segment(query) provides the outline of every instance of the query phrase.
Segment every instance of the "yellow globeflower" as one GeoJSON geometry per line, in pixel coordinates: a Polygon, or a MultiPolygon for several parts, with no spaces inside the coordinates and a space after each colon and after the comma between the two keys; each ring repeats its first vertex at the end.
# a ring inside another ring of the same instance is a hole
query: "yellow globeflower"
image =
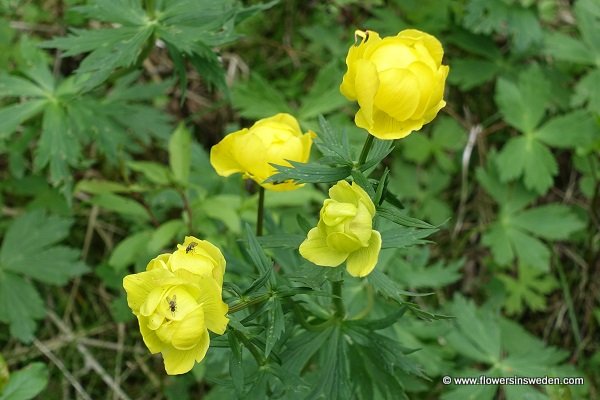
{"type": "Polygon", "coordinates": [[[300,246],[299,251],[304,258],[320,266],[335,267],[346,261],[346,266],[349,273],[354,276],[361,277],[368,275],[376,265],[381,247],[381,237],[379,232],[372,229],[372,221],[375,214],[375,207],[368,195],[361,187],[354,183],[350,184],[345,181],[340,181],[329,190],[330,198],[324,201],[320,214],[320,219],[316,227],[310,230],[306,239],[300,246]]]}
{"type": "Polygon", "coordinates": [[[400,31],[396,36],[381,38],[377,32],[369,31],[356,31],[356,36],[362,37],[360,43],[350,48],[346,60],[348,68],[340,87],[341,93],[350,100],[357,100],[360,108],[355,117],[355,124],[380,139],[397,139],[402,138],[417,130],[434,119],[438,112],[446,104],[443,98],[445,81],[450,67],[442,65],[443,49],[439,41],[433,36],[414,29],[400,31]]]}
{"type": "Polygon", "coordinates": [[[257,121],[250,129],[246,128],[229,134],[211,149],[210,162],[219,175],[226,176],[240,172],[247,178],[252,179],[265,188],[274,191],[287,191],[296,189],[302,186],[289,181],[281,183],[262,183],[277,172],[271,164],[290,166],[288,160],[302,162],[308,162],[313,139],[316,135],[311,130],[303,135],[297,121],[292,115],[281,113],[274,116],[257,121]]]}
{"type": "Polygon", "coordinates": [[[162,254],[148,263],[146,271],[126,276],[123,281],[129,307],[137,317],[144,342],[152,354],[162,353],[166,372],[170,375],[182,374],[191,370],[195,362],[199,362],[204,358],[209,346],[209,330],[218,334],[224,334],[229,321],[227,317],[228,307],[222,300],[222,285],[225,262],[219,250],[210,243],[187,236],[185,242],[172,254],[162,254]]]}

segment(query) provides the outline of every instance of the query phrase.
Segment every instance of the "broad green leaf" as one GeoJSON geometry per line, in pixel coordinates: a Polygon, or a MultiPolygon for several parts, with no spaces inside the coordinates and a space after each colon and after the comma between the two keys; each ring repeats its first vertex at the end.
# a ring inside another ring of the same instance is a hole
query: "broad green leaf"
{"type": "Polygon", "coordinates": [[[585,44],[574,38],[565,34],[557,32],[552,32],[547,35],[545,39],[545,53],[557,58],[558,60],[571,62],[579,64],[588,65],[593,63],[593,56],[589,51],[585,44]]]}
{"type": "Polygon", "coordinates": [[[550,262],[550,251],[546,245],[535,237],[531,236],[524,232],[510,227],[507,232],[516,254],[522,264],[529,265],[543,271],[548,271],[550,262]]]}
{"type": "Polygon", "coordinates": [[[20,124],[41,112],[47,104],[47,100],[33,100],[26,102],[17,104],[13,104],[2,108],[0,108],[0,139],[7,139],[15,131],[20,124]]]}
{"type": "Polygon", "coordinates": [[[600,67],[592,70],[583,77],[579,81],[575,87],[575,92],[572,99],[572,103],[576,106],[587,104],[588,110],[597,114],[600,114],[600,67]]]}
{"type": "Polygon", "coordinates": [[[0,400],[27,400],[35,398],[46,386],[48,382],[48,370],[45,364],[38,362],[34,362],[22,369],[12,373],[8,382],[3,391],[0,392],[0,400]]]}
{"type": "Polygon", "coordinates": [[[500,178],[503,182],[507,182],[519,177],[522,175],[526,161],[529,156],[528,151],[531,139],[523,136],[518,137],[514,137],[508,140],[496,158],[496,163],[500,178]]]}
{"type": "Polygon", "coordinates": [[[337,62],[331,62],[324,67],[320,69],[310,90],[303,98],[301,107],[298,111],[298,118],[302,120],[308,120],[331,112],[347,104],[347,100],[342,96],[337,86],[332,86],[331,82],[337,80],[340,75],[340,71],[337,62]]]}
{"type": "Polygon", "coordinates": [[[0,265],[6,266],[17,265],[21,265],[27,262],[29,255],[44,250],[67,237],[71,226],[73,222],[71,219],[63,218],[54,215],[46,216],[44,212],[40,210],[36,210],[22,215],[15,219],[11,224],[5,234],[0,251],[0,265]]]}
{"type": "Polygon", "coordinates": [[[561,204],[549,204],[538,207],[522,211],[511,217],[511,224],[542,238],[550,240],[562,240],[567,239],[573,233],[585,227],[585,223],[576,216],[568,206],[561,204]]]}
{"type": "Polygon", "coordinates": [[[462,91],[467,91],[483,84],[493,79],[500,71],[500,67],[496,62],[474,58],[464,58],[462,59],[457,59],[452,62],[452,72],[448,78],[449,82],[458,86],[462,91]]]}
{"type": "Polygon", "coordinates": [[[43,97],[47,94],[41,88],[30,81],[22,78],[4,73],[0,74],[0,97],[19,97],[24,96],[43,97]]]}
{"type": "Polygon", "coordinates": [[[140,2],[133,0],[96,0],[90,4],[83,5],[76,8],[77,11],[97,20],[108,22],[117,23],[125,25],[140,25],[147,22],[147,18],[146,13],[142,7],[140,2]]]}
{"type": "Polygon", "coordinates": [[[139,187],[136,189],[135,185],[126,185],[118,182],[114,182],[105,180],[91,179],[90,180],[82,179],[76,184],[74,192],[76,193],[83,192],[94,194],[115,193],[126,193],[134,191],[140,191],[139,187]]]}
{"type": "Polygon", "coordinates": [[[45,108],[43,120],[42,134],[38,142],[34,162],[37,169],[40,170],[48,164],[50,165],[50,180],[55,184],[72,181],[72,176],[69,166],[74,166],[77,162],[79,158],[80,144],[75,135],[68,122],[65,110],[61,105],[55,103],[51,103],[45,108]]]}
{"type": "Polygon", "coordinates": [[[590,144],[594,139],[600,138],[600,128],[589,113],[583,110],[578,110],[567,114],[554,118],[545,124],[534,133],[535,137],[548,145],[561,148],[569,148],[584,147],[590,144]]]}
{"type": "Polygon", "coordinates": [[[402,146],[403,154],[404,158],[410,161],[417,163],[422,163],[426,162],[429,158],[432,152],[432,147],[431,142],[425,135],[421,134],[416,134],[414,135],[410,135],[406,138],[402,140],[402,146]]]}
{"type": "Polygon", "coordinates": [[[545,296],[557,287],[557,282],[552,276],[533,268],[528,267],[522,264],[519,268],[519,274],[517,279],[505,274],[498,275],[498,277],[504,284],[508,293],[505,303],[507,313],[512,314],[521,314],[526,308],[533,311],[543,311],[546,307],[546,303],[545,296]]]}
{"type": "Polygon", "coordinates": [[[73,277],[79,276],[88,270],[85,264],[79,260],[80,254],[80,250],[64,246],[56,246],[48,248],[40,249],[34,252],[29,249],[26,242],[24,246],[26,250],[21,259],[14,259],[9,263],[5,264],[5,270],[22,274],[44,283],[59,285],[65,284],[73,277]]]}
{"type": "Polygon", "coordinates": [[[154,230],[150,239],[147,243],[146,247],[149,254],[155,254],[164,249],[170,244],[180,231],[184,229],[185,225],[182,220],[176,219],[164,223],[154,230]]]}
{"type": "Polygon", "coordinates": [[[507,265],[514,259],[515,255],[507,230],[499,223],[495,223],[482,235],[482,243],[491,249],[494,260],[501,265],[507,265]]]}
{"type": "Polygon", "coordinates": [[[162,165],[155,162],[145,161],[129,161],[127,164],[129,168],[135,171],[143,174],[147,179],[156,184],[161,185],[169,185],[171,176],[169,169],[162,165]]]}
{"type": "Polygon", "coordinates": [[[528,143],[527,151],[528,155],[525,162],[524,173],[524,181],[526,188],[535,190],[539,194],[545,194],[553,183],[553,178],[558,172],[558,165],[553,155],[546,145],[533,140],[528,143]]]}
{"type": "Polygon", "coordinates": [[[112,252],[108,262],[117,272],[125,268],[129,265],[136,263],[140,257],[145,257],[149,241],[152,239],[153,231],[145,230],[130,235],[119,243],[112,252]]]}
{"type": "Polygon", "coordinates": [[[582,39],[588,47],[591,52],[595,57],[595,63],[600,68],[600,8],[596,0],[578,0],[575,6],[575,11],[578,27],[582,36],[582,39]]]}
{"type": "Polygon", "coordinates": [[[9,377],[9,372],[8,367],[5,360],[4,359],[0,353],[0,393],[2,393],[2,391],[8,381],[9,377]]]}
{"type": "Polygon", "coordinates": [[[496,86],[496,93],[495,100],[508,123],[525,133],[531,133],[536,128],[543,118],[549,100],[550,90],[550,85],[539,67],[533,65],[519,75],[518,84],[502,78],[499,79],[496,86]]]}
{"type": "Polygon", "coordinates": [[[286,348],[282,355],[282,359],[284,360],[284,365],[290,372],[299,373],[316,353],[323,347],[324,342],[329,338],[330,331],[324,330],[319,332],[305,331],[287,341],[286,344],[286,348]]]}
{"type": "Polygon", "coordinates": [[[10,332],[11,336],[25,343],[29,343],[33,340],[36,327],[35,320],[43,318],[45,314],[44,302],[34,287],[22,278],[12,273],[0,270],[0,321],[10,324],[10,332]]]}
{"type": "Polygon", "coordinates": [[[470,359],[490,365],[496,364],[501,358],[501,334],[497,316],[492,313],[482,311],[477,309],[471,300],[466,300],[462,297],[456,296],[451,306],[451,314],[455,316],[456,330],[451,331],[447,338],[451,346],[470,359]]]}
{"type": "Polygon", "coordinates": [[[170,137],[169,144],[169,163],[174,177],[180,184],[187,185],[189,180],[189,176],[191,165],[191,147],[192,139],[191,134],[182,122],[170,137]]]}
{"type": "Polygon", "coordinates": [[[146,209],[141,204],[134,200],[110,193],[103,193],[96,196],[91,200],[91,203],[106,209],[131,218],[142,221],[149,221],[150,217],[146,209]]]}
{"type": "Polygon", "coordinates": [[[239,110],[240,115],[249,119],[258,119],[268,117],[278,113],[284,112],[291,113],[292,111],[280,91],[274,87],[265,79],[256,73],[251,75],[248,81],[239,83],[235,85],[232,91],[232,103],[235,108],[239,110]]]}

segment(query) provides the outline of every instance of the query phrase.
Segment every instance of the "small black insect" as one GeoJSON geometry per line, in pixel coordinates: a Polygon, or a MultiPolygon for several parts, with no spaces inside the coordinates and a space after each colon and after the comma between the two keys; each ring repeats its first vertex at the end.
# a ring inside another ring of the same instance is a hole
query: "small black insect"
{"type": "Polygon", "coordinates": [[[174,294],[172,298],[169,298],[169,296],[166,297],[166,301],[168,302],[169,306],[169,308],[173,316],[174,316],[175,313],[177,309],[176,299],[176,295],[174,294]]]}
{"type": "Polygon", "coordinates": [[[186,254],[193,250],[197,245],[197,243],[195,242],[193,242],[191,243],[187,246],[185,250],[186,254]]]}

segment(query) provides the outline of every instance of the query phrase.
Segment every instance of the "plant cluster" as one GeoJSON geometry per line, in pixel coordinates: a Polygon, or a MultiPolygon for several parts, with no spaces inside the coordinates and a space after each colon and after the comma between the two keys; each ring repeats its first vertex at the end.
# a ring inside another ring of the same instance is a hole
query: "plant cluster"
{"type": "Polygon", "coordinates": [[[0,399],[62,398],[280,398],[567,399],[600,397],[600,109],[600,4],[594,0],[368,0],[336,0],[332,2],[207,0],[8,0],[0,4],[0,233],[0,399]],[[584,385],[445,385],[441,377],[480,377],[584,377],[584,385]]]}

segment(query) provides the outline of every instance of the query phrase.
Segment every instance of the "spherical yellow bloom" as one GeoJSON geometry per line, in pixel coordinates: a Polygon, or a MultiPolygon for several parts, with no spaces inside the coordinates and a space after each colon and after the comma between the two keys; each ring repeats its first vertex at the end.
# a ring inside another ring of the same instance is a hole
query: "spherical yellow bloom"
{"type": "Polygon", "coordinates": [[[162,353],[166,372],[170,375],[182,374],[191,370],[195,362],[199,362],[204,358],[209,346],[209,330],[218,334],[223,334],[229,321],[227,317],[228,307],[222,300],[222,285],[225,262],[219,250],[210,243],[186,236],[185,242],[172,254],[163,254],[150,261],[145,272],[129,275],[124,278],[123,285],[127,293],[128,305],[137,317],[144,342],[152,354],[162,353]]]}
{"type": "Polygon", "coordinates": [[[302,186],[289,181],[281,183],[262,183],[278,171],[269,163],[280,165],[291,166],[287,160],[302,162],[308,162],[312,141],[315,135],[311,130],[303,135],[297,121],[292,115],[281,113],[274,116],[257,121],[250,129],[246,128],[229,134],[220,142],[211,149],[210,162],[219,175],[226,176],[239,172],[243,173],[246,178],[252,179],[265,188],[274,191],[287,191],[296,189],[302,186]]]}
{"type": "Polygon", "coordinates": [[[403,138],[435,118],[439,110],[446,105],[443,96],[445,81],[450,67],[441,64],[443,55],[443,47],[435,37],[417,30],[409,29],[402,31],[395,36],[381,39],[378,33],[371,31],[357,31],[356,35],[362,38],[360,44],[350,47],[346,60],[348,68],[340,87],[341,93],[350,100],[357,100],[360,108],[355,117],[356,125],[365,129],[377,138],[386,140],[403,138]]]}
{"type": "Polygon", "coordinates": [[[361,277],[368,275],[376,265],[381,247],[381,237],[379,232],[372,229],[372,221],[375,214],[375,207],[368,195],[362,188],[354,183],[350,184],[345,181],[340,181],[329,190],[330,198],[325,200],[320,213],[320,219],[316,227],[310,230],[306,239],[300,246],[299,251],[304,258],[318,265],[323,266],[335,267],[346,261],[346,266],[349,273],[354,276],[361,277]]]}

